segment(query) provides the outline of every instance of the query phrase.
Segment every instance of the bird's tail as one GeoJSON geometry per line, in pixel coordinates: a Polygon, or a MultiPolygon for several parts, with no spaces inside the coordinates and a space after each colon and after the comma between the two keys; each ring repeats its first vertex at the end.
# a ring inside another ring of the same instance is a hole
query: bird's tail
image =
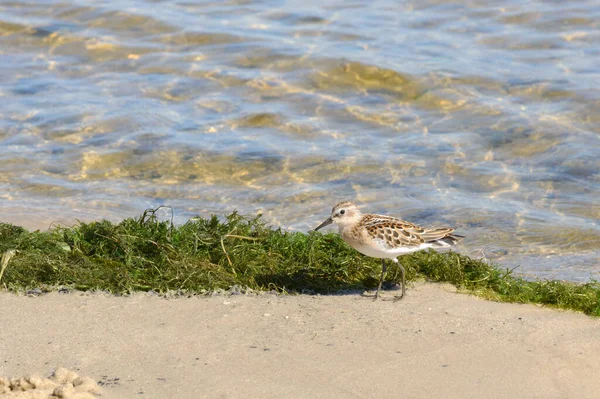
{"type": "Polygon", "coordinates": [[[460,240],[465,237],[457,234],[449,234],[447,235],[431,241],[432,245],[433,243],[433,247],[439,247],[437,248],[446,247],[450,247],[456,245],[456,243],[460,241],[460,240]]]}
{"type": "Polygon", "coordinates": [[[454,233],[454,228],[435,228],[426,230],[422,235],[421,233],[421,238],[427,243],[431,244],[433,248],[441,248],[454,246],[461,239],[465,237],[454,233]]]}

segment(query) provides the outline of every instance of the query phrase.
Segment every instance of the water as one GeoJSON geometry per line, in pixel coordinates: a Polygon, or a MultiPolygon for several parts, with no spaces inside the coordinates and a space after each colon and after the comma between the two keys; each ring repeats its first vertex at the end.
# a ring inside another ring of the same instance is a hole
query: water
{"type": "Polygon", "coordinates": [[[338,200],[354,200],[366,211],[395,215],[423,225],[455,225],[466,238],[460,252],[490,259],[523,275],[583,281],[600,277],[600,11],[596,1],[467,1],[448,3],[441,1],[310,1],[64,1],[0,1],[0,220],[45,230],[52,222],[71,223],[102,218],[119,220],[164,203],[173,206],[179,223],[194,215],[223,214],[235,209],[246,214],[262,212],[271,224],[303,232],[318,225],[338,200]]]}

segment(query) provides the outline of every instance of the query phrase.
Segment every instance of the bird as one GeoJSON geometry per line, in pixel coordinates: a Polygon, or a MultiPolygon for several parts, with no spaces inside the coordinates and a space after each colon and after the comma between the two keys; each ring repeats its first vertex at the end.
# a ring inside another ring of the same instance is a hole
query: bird
{"type": "Polygon", "coordinates": [[[333,223],[337,224],[340,235],[344,241],[359,252],[370,257],[382,259],[382,271],[375,296],[375,300],[379,299],[382,283],[387,270],[385,259],[390,259],[400,266],[402,277],[402,293],[395,299],[402,299],[405,294],[405,270],[398,260],[398,256],[430,248],[437,249],[449,248],[453,246],[464,237],[454,233],[454,228],[427,228],[390,216],[374,214],[363,214],[356,205],[348,201],[338,203],[332,208],[331,216],[314,229],[316,231],[333,223]]]}

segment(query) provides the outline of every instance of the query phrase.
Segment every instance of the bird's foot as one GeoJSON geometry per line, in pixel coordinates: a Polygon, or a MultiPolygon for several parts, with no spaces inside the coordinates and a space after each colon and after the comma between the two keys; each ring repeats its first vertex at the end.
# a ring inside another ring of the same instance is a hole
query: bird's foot
{"type": "Polygon", "coordinates": [[[404,298],[404,293],[400,294],[402,295],[398,295],[394,296],[393,301],[396,302],[404,298]]]}
{"type": "Polygon", "coordinates": [[[372,298],[374,301],[380,298],[382,296],[378,293],[373,293],[366,291],[365,291],[360,295],[363,297],[368,298],[372,298]]]}
{"type": "Polygon", "coordinates": [[[375,301],[379,299],[383,301],[391,301],[396,302],[404,298],[404,292],[400,295],[396,295],[390,298],[386,297],[384,297],[380,294],[374,293],[376,294],[370,293],[369,293],[365,291],[360,295],[363,297],[368,298],[372,298],[374,302],[375,301]]]}

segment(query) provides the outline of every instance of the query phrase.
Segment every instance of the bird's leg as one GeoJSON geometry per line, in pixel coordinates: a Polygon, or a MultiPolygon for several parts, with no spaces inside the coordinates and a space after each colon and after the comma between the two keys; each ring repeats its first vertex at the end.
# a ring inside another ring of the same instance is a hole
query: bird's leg
{"type": "Polygon", "coordinates": [[[393,261],[398,264],[399,267],[401,271],[402,277],[402,288],[401,295],[399,296],[395,296],[396,300],[399,300],[403,298],[405,294],[405,270],[404,268],[399,262],[396,258],[393,258],[393,261]]]}
{"type": "Polygon", "coordinates": [[[385,259],[382,258],[382,271],[379,282],[377,290],[375,297],[375,301],[378,297],[379,299],[379,294],[382,284],[384,276],[386,272],[386,268],[385,259]]]}

